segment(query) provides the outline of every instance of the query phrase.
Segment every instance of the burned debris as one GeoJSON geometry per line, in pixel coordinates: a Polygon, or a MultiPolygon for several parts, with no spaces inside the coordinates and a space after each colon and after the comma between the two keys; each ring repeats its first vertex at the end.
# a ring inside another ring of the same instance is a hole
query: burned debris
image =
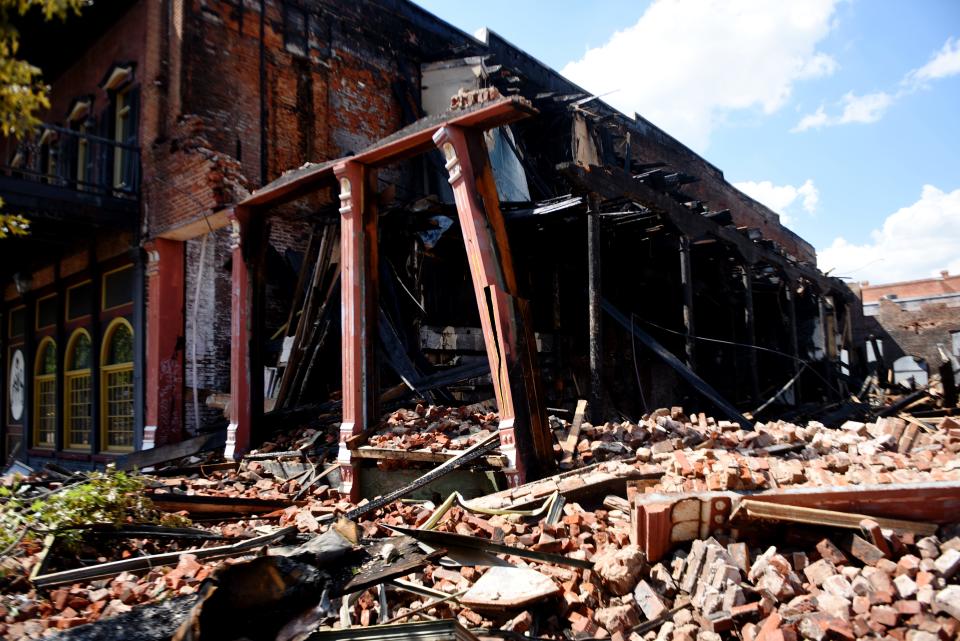
{"type": "MultiPolygon", "coordinates": [[[[307,473],[291,479],[284,465],[298,444],[318,442],[317,432],[307,428],[236,463],[217,463],[201,453],[141,476],[144,489],[133,491],[154,506],[171,505],[185,525],[177,528],[152,526],[134,512],[121,522],[89,529],[78,555],[49,540],[30,535],[9,550],[4,562],[3,629],[8,638],[117,639],[325,639],[348,633],[378,639],[430,629],[449,638],[643,639],[806,638],[953,638],[960,630],[960,528],[954,515],[960,496],[960,425],[951,419],[881,418],[834,427],[774,421],[744,427],[676,407],[647,414],[640,422],[574,423],[554,417],[556,462],[568,457],[562,445],[572,433],[577,442],[571,468],[555,476],[477,496],[452,493],[442,503],[433,498],[437,484],[407,484],[392,498],[352,503],[326,481],[297,497],[324,460],[306,453],[307,473]],[[598,456],[606,442],[625,445],[625,450],[598,456]],[[923,426],[904,440],[909,425],[923,426]]],[[[463,454],[489,441],[491,414],[465,408],[423,406],[389,414],[370,439],[403,452],[443,451],[444,431],[463,454]],[[420,447],[398,449],[412,437],[420,447]]],[[[96,480],[79,473],[68,479],[54,471],[17,479],[12,496],[49,494],[96,480]]],[[[435,464],[431,461],[377,459],[388,469],[435,464]]]]}

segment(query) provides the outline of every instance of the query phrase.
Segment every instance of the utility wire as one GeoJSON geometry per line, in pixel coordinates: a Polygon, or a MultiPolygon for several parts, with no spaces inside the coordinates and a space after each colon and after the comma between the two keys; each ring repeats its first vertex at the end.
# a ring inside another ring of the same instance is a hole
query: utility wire
{"type": "Polygon", "coordinates": [[[647,320],[642,319],[644,323],[661,330],[669,333],[702,341],[728,345],[731,346],[748,348],[766,352],[784,357],[802,365],[808,369],[824,382],[828,386],[839,395],[843,395],[841,391],[815,369],[811,366],[809,361],[790,354],[769,348],[726,340],[704,337],[677,331],[659,325],[647,320]]]}

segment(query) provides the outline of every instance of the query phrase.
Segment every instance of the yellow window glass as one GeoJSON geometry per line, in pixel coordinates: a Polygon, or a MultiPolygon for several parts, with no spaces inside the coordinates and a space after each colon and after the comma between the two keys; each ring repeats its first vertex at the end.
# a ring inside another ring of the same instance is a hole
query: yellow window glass
{"type": "Polygon", "coordinates": [[[117,318],[108,326],[101,352],[101,405],[103,449],[110,451],[131,451],[134,443],[133,380],[133,329],[125,319],[117,318]]]}
{"type": "Polygon", "coordinates": [[[55,442],[57,415],[56,392],[56,343],[48,337],[41,340],[36,353],[34,373],[34,446],[40,448],[54,448],[55,442]]]}
{"type": "Polygon", "coordinates": [[[89,448],[91,440],[92,426],[91,371],[91,341],[89,335],[85,330],[79,329],[73,334],[68,344],[66,358],[66,370],[64,375],[65,393],[65,441],[68,448],[79,449],[89,448]]]}

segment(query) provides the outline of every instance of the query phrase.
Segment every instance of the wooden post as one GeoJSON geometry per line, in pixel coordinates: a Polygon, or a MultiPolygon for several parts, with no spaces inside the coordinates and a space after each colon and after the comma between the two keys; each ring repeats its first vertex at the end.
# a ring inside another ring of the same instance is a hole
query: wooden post
{"type": "Polygon", "coordinates": [[[536,349],[528,305],[519,298],[508,240],[482,132],[454,126],[444,126],[432,138],[444,155],[453,190],[469,262],[500,418],[501,452],[509,459],[504,472],[511,485],[520,485],[554,468],[552,438],[544,411],[536,349]]]}
{"type": "Polygon", "coordinates": [[[237,207],[230,213],[232,264],[231,310],[231,386],[230,415],[224,457],[230,459],[241,455],[251,447],[253,417],[250,358],[251,327],[253,310],[252,297],[253,286],[251,271],[245,258],[244,243],[248,241],[251,213],[249,209],[237,207]]]}
{"type": "Polygon", "coordinates": [[[589,200],[587,244],[588,266],[589,351],[590,382],[589,411],[591,421],[595,424],[602,422],[604,417],[602,376],[603,370],[603,346],[601,301],[602,291],[600,236],[601,232],[600,223],[599,196],[590,193],[589,200]]]}
{"type": "Polygon", "coordinates": [[[377,287],[378,261],[378,217],[375,194],[375,172],[361,163],[348,161],[334,167],[334,172],[339,182],[341,223],[342,381],[343,404],[338,457],[342,481],[340,492],[355,501],[359,499],[359,484],[356,476],[357,470],[352,463],[346,440],[368,428],[377,417],[377,399],[378,395],[376,351],[378,297],[377,287]]]}
{"type": "Polygon", "coordinates": [[[146,350],[146,412],[142,450],[179,441],[183,435],[183,387],[184,349],[183,345],[185,290],[185,255],[183,242],[158,238],[144,244],[148,259],[146,271],[148,295],[146,350]]]}
{"type": "Polygon", "coordinates": [[[681,234],[679,242],[681,284],[683,288],[683,306],[682,310],[685,335],[685,343],[686,365],[695,372],[695,328],[693,312],[693,285],[692,278],[691,245],[689,237],[681,234]]]}
{"type": "Polygon", "coordinates": [[[744,295],[744,320],[747,338],[747,344],[751,346],[748,350],[748,366],[750,371],[751,399],[755,404],[761,401],[760,397],[757,358],[757,353],[753,347],[756,343],[752,282],[752,266],[745,261],[742,265],[742,279],[744,295]]]}

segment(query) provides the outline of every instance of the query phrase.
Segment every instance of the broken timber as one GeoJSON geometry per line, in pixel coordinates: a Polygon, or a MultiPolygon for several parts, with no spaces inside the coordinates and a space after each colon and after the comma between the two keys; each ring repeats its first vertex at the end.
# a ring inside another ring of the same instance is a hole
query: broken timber
{"type": "Polygon", "coordinates": [[[567,438],[560,444],[564,454],[561,465],[571,465],[578,441],[581,427],[587,407],[587,401],[582,399],[578,401],[572,423],[567,438]]]}
{"type": "Polygon", "coordinates": [[[556,554],[542,552],[516,547],[477,537],[431,530],[423,530],[394,526],[385,526],[390,529],[402,534],[412,537],[432,547],[441,547],[451,551],[458,548],[497,554],[505,554],[561,565],[565,565],[587,569],[592,569],[594,565],[591,561],[576,559],[556,554]]]}
{"type": "MultiPolygon", "coordinates": [[[[836,527],[860,531],[862,521],[868,517],[862,514],[842,512],[743,499],[731,515],[731,519],[741,516],[745,518],[794,522],[803,524],[836,527]]],[[[937,533],[938,525],[931,523],[885,518],[877,516],[873,519],[881,528],[895,531],[912,532],[928,536],[937,533]]]]}
{"type": "Polygon", "coordinates": [[[494,433],[436,468],[419,477],[409,484],[395,491],[353,509],[344,516],[351,520],[355,520],[364,514],[405,496],[453,470],[481,457],[498,445],[500,437],[499,433],[494,433]]]}
{"type": "Polygon", "coordinates": [[[46,587],[115,576],[121,573],[142,570],[160,566],[175,565],[179,563],[181,555],[187,553],[194,554],[197,559],[211,559],[242,555],[297,531],[297,527],[286,527],[271,533],[242,541],[229,545],[180,551],[137,557],[69,570],[37,576],[33,580],[33,584],[38,587],[46,587]]]}
{"type": "Polygon", "coordinates": [[[861,529],[861,519],[869,518],[890,529],[929,534],[937,525],[952,522],[960,509],[960,483],[953,481],[938,482],[834,487],[803,487],[754,493],[716,492],[665,494],[638,494],[633,497],[631,511],[631,541],[642,548],[650,562],[658,561],[677,543],[706,537],[716,530],[726,527],[738,509],[754,510],[756,517],[854,529],[861,529]]]}
{"type": "Polygon", "coordinates": [[[174,494],[154,494],[149,497],[157,507],[168,512],[186,511],[194,518],[209,518],[219,516],[236,516],[261,515],[283,509],[293,505],[303,505],[303,502],[275,499],[264,499],[241,497],[213,496],[174,494]]]}
{"type": "Polygon", "coordinates": [[[212,433],[205,434],[176,443],[139,451],[120,457],[116,461],[116,467],[118,471],[126,471],[148,467],[193,455],[197,453],[221,448],[226,444],[227,434],[225,430],[212,433]]]}

